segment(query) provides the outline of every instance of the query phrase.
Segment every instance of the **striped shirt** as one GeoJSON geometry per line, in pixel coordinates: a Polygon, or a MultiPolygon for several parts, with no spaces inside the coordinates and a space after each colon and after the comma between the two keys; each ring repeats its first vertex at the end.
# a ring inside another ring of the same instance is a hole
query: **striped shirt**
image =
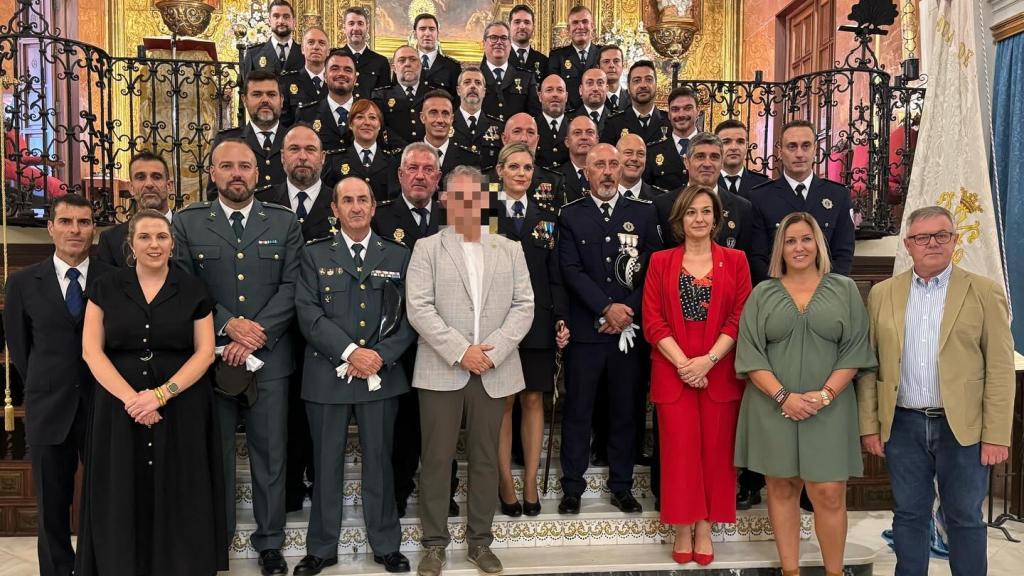
{"type": "Polygon", "coordinates": [[[927,282],[913,271],[911,285],[906,310],[900,381],[897,398],[897,405],[906,408],[943,407],[939,385],[938,360],[940,329],[946,296],[952,269],[951,263],[942,273],[927,282]]]}

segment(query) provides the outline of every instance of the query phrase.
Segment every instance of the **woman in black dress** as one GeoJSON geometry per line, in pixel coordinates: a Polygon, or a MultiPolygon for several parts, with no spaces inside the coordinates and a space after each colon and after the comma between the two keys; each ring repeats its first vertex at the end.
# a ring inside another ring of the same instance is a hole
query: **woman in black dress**
{"type": "Polygon", "coordinates": [[[162,213],[145,209],[134,215],[128,229],[129,267],[107,275],[92,286],[83,326],[83,356],[100,386],[96,393],[89,440],[76,574],[111,576],[184,576],[209,575],[227,567],[221,457],[213,408],[213,389],[206,373],[214,358],[212,306],[202,282],[168,265],[174,248],[170,225],[162,213]]]}

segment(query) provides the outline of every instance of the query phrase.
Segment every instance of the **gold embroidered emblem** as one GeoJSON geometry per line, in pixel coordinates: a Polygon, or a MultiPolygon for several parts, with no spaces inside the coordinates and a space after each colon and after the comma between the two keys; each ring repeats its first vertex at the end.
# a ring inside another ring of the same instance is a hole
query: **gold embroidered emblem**
{"type": "Polygon", "coordinates": [[[405,235],[404,230],[400,228],[396,228],[393,235],[394,240],[401,243],[403,242],[405,235]]]}
{"type": "Polygon", "coordinates": [[[350,167],[348,163],[344,163],[340,165],[340,170],[343,175],[348,175],[350,171],[350,167]]]}
{"type": "Polygon", "coordinates": [[[261,56],[259,62],[259,66],[262,68],[267,66],[267,59],[265,56],[261,56]]]}
{"type": "Polygon", "coordinates": [[[297,95],[299,90],[298,91],[298,86],[295,84],[291,84],[289,90],[290,94],[295,95],[297,95]]]}
{"type": "Polygon", "coordinates": [[[633,232],[635,229],[634,223],[627,221],[623,223],[623,229],[627,232],[633,232]]]}
{"type": "Polygon", "coordinates": [[[664,163],[665,158],[663,154],[659,153],[660,154],[657,154],[655,158],[655,162],[657,166],[662,166],[664,163]]]}
{"type": "Polygon", "coordinates": [[[572,63],[570,59],[566,59],[564,62],[564,67],[567,71],[568,70],[572,69],[572,63]]]}
{"type": "Polygon", "coordinates": [[[320,119],[316,119],[313,123],[313,128],[315,132],[319,132],[322,126],[321,120],[320,119]]]}
{"type": "Polygon", "coordinates": [[[394,98],[390,98],[387,103],[389,108],[394,108],[394,107],[396,103],[396,99],[394,98]]]}

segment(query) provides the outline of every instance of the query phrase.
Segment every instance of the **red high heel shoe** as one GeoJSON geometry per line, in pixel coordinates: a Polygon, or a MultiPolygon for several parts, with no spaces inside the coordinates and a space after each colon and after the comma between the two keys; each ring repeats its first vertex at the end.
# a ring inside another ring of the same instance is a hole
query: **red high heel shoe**
{"type": "Polygon", "coordinates": [[[672,553],[672,558],[676,563],[680,564],[684,564],[688,563],[692,561],[694,557],[693,550],[684,552],[673,550],[672,553]]]}
{"type": "Polygon", "coordinates": [[[701,566],[706,566],[710,564],[714,561],[714,555],[712,552],[711,554],[693,553],[693,558],[696,563],[701,566]]]}

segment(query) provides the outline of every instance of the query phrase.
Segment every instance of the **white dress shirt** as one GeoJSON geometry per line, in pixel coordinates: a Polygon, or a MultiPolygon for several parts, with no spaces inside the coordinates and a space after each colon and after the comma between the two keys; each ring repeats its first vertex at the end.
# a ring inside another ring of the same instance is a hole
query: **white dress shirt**
{"type": "MultiPolygon", "coordinates": [[[[403,193],[402,198],[407,205],[414,219],[418,225],[421,225],[420,219],[420,215],[414,211],[416,207],[403,193]]],[[[431,212],[431,204],[429,201],[424,207],[427,211],[428,217],[432,215],[431,212]]]]}
{"type": "Polygon", "coordinates": [[[721,176],[727,185],[729,184],[729,177],[737,177],[735,184],[735,188],[738,193],[742,180],[745,173],[745,168],[741,168],[737,174],[728,174],[725,170],[721,170],[721,176]]]}
{"type": "Polygon", "coordinates": [[[276,133],[280,127],[280,123],[275,123],[271,128],[264,130],[258,127],[250,121],[250,128],[255,134],[260,147],[262,148],[264,144],[264,134],[261,132],[270,132],[271,143],[276,142],[276,133]]]}
{"type": "Polygon", "coordinates": [[[803,183],[804,187],[802,196],[805,201],[808,195],[813,178],[813,172],[804,179],[805,180],[800,181],[793,179],[789,174],[784,171],[784,177],[795,194],[798,185],[803,183]]]}
{"type": "Polygon", "coordinates": [[[608,200],[604,200],[600,199],[597,195],[591,195],[591,199],[595,202],[600,212],[602,204],[606,203],[610,204],[611,212],[614,213],[616,203],[619,198],[619,194],[617,192],[612,198],[608,200]]]}
{"type": "MultiPolygon", "coordinates": [[[[697,135],[698,131],[696,129],[688,135],[680,138],[674,131],[672,135],[675,144],[675,148],[677,152],[680,150],[680,142],[684,139],[688,141],[697,135]]],[[[687,154],[689,151],[689,143],[687,149],[687,154]]]]}
{"type": "Polygon", "coordinates": [[[323,184],[319,179],[306,190],[302,190],[295,186],[290,180],[286,180],[289,197],[290,206],[293,212],[297,212],[299,207],[298,193],[305,191],[308,197],[304,203],[307,214],[309,213],[321,190],[323,184]]]}
{"type": "Polygon", "coordinates": [[[344,103],[338,103],[332,98],[328,95],[327,101],[329,105],[331,112],[332,116],[337,123],[337,108],[344,108],[348,113],[353,103],[353,98],[351,97],[344,103]]]}
{"type": "Polygon", "coordinates": [[[363,150],[370,150],[370,157],[371,163],[376,158],[377,150],[377,145],[375,142],[368,148],[362,147],[359,143],[354,142],[354,148],[361,163],[363,159],[363,150]]]}
{"type": "Polygon", "coordinates": [[[245,207],[236,210],[225,205],[221,199],[217,199],[230,225],[232,224],[231,218],[232,213],[239,212],[242,214],[242,226],[244,227],[247,223],[253,204],[252,198],[250,201],[245,207]]]}
{"type": "Polygon", "coordinates": [[[523,216],[525,217],[528,205],[528,194],[524,194],[522,197],[517,199],[510,196],[504,196],[504,201],[506,208],[506,213],[509,218],[515,218],[515,212],[512,205],[517,201],[521,202],[523,207],[523,216]]]}
{"type": "Polygon", "coordinates": [[[326,86],[325,75],[322,70],[319,74],[314,73],[307,68],[306,67],[306,71],[311,81],[315,78],[319,78],[321,81],[321,89],[326,86]]]}
{"type": "Polygon", "coordinates": [[[546,126],[550,127],[553,120],[556,124],[556,132],[560,127],[562,123],[564,118],[564,113],[561,117],[555,118],[550,116],[543,112],[542,114],[546,122],[546,126]]]}
{"type": "Polygon", "coordinates": [[[435,62],[438,55],[438,50],[436,49],[430,52],[417,51],[419,60],[420,60],[422,64],[422,56],[427,55],[429,68],[433,68],[435,62]]]}
{"type": "Polygon", "coordinates": [[[633,197],[639,199],[640,197],[640,191],[643,184],[643,180],[638,180],[633,186],[628,188],[620,184],[618,188],[619,194],[625,196],[627,191],[632,192],[633,197]]]}
{"type": "Polygon", "coordinates": [[[508,61],[503,65],[498,66],[488,62],[486,63],[493,77],[497,78],[495,71],[500,69],[502,72],[502,77],[503,81],[507,76],[508,72],[508,61]]]}
{"type": "MultiPolygon", "coordinates": [[[[61,259],[54,253],[53,260],[58,281],[60,286],[62,296],[66,295],[68,288],[70,284],[70,280],[67,276],[67,271],[73,267],[61,259]]],[[[84,293],[86,286],[86,282],[89,264],[88,256],[84,261],[75,267],[80,273],[78,281],[84,293]]]]}

